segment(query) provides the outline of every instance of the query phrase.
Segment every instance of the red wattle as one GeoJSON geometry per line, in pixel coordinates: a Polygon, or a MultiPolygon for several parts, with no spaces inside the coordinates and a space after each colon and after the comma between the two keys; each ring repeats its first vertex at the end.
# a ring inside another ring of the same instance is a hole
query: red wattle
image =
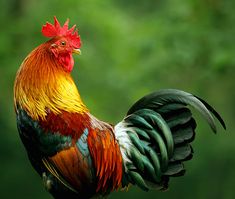
{"type": "Polygon", "coordinates": [[[67,53],[65,54],[60,54],[58,57],[59,61],[68,72],[71,72],[73,68],[74,64],[74,60],[72,56],[72,53],[67,53]]]}

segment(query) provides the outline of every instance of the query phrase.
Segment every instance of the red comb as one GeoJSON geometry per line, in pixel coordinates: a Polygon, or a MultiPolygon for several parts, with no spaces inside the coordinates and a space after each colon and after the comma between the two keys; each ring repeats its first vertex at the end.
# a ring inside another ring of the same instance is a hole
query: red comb
{"type": "Polygon", "coordinates": [[[42,29],[42,33],[45,37],[49,37],[63,36],[68,38],[74,47],[75,48],[80,48],[81,44],[80,40],[80,36],[78,34],[77,30],[75,30],[76,25],[75,25],[70,29],[68,29],[69,20],[68,18],[62,27],[61,26],[59,22],[55,16],[54,17],[54,25],[48,22],[44,25],[43,25],[42,29]]]}

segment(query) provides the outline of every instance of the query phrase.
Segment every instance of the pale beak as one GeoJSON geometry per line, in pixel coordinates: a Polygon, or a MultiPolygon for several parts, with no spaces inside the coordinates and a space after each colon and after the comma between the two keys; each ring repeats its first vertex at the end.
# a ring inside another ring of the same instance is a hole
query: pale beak
{"type": "Polygon", "coordinates": [[[81,55],[81,50],[79,49],[73,49],[72,53],[76,53],[75,54],[81,55]]]}

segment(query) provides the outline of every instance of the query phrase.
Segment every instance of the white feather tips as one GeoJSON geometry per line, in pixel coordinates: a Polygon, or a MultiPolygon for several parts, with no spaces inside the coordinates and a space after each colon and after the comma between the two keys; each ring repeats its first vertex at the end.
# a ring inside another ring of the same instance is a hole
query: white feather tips
{"type": "Polygon", "coordinates": [[[131,127],[127,127],[126,123],[122,121],[123,122],[118,123],[114,128],[114,132],[116,139],[118,142],[121,152],[125,169],[126,172],[127,170],[127,166],[125,166],[129,163],[133,163],[132,162],[129,157],[130,151],[133,146],[133,145],[130,139],[128,133],[127,135],[127,131],[132,131],[131,127]]]}

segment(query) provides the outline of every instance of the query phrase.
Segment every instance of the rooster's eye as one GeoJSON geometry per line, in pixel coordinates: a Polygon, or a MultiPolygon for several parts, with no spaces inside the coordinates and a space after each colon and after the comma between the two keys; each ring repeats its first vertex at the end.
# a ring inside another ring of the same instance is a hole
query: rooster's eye
{"type": "Polygon", "coordinates": [[[65,40],[64,42],[63,40],[61,43],[62,46],[65,46],[66,44],[65,40]]]}

